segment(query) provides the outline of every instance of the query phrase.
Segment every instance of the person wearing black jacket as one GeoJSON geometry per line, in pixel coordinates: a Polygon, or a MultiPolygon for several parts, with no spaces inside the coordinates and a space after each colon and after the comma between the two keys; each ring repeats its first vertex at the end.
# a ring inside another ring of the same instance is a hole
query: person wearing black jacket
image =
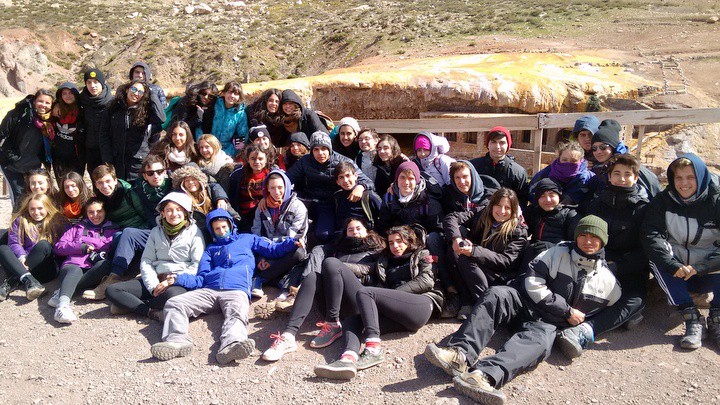
{"type": "Polygon", "coordinates": [[[452,163],[450,167],[450,173],[451,183],[443,187],[443,200],[442,198],[443,212],[446,214],[457,212],[465,212],[479,206],[490,196],[485,196],[485,191],[483,181],[473,166],[467,160],[459,160],[452,163]]]}
{"type": "Polygon", "coordinates": [[[344,225],[350,217],[361,218],[373,229],[378,218],[382,200],[373,190],[365,190],[360,200],[354,202],[347,199],[357,183],[358,176],[355,166],[349,162],[340,162],[335,168],[334,173],[335,181],[342,188],[333,195],[336,223],[336,234],[341,233],[344,225]]]}
{"type": "Polygon", "coordinates": [[[527,172],[522,166],[515,162],[513,157],[507,154],[512,145],[512,138],[510,132],[506,127],[498,126],[493,128],[486,134],[484,142],[485,146],[488,150],[487,155],[470,160],[479,175],[488,175],[496,179],[502,187],[508,188],[514,190],[517,194],[523,208],[528,201],[528,177],[527,172]]]}
{"type": "MultiPolygon", "coordinates": [[[[265,125],[270,135],[270,139],[272,144],[278,147],[289,146],[287,139],[283,139],[284,134],[283,121],[283,115],[280,106],[282,95],[282,91],[276,88],[272,88],[264,91],[257,99],[247,106],[246,113],[250,128],[260,125],[265,125]]],[[[306,134],[306,139],[310,136],[306,134]]]]}
{"type": "Polygon", "coordinates": [[[53,171],[59,184],[65,174],[72,171],[79,173],[83,173],[85,165],[82,160],[83,156],[79,154],[79,147],[84,140],[84,129],[79,102],[79,92],[76,85],[70,82],[63,82],[56,91],[56,101],[51,115],[55,126],[55,136],[51,142],[52,162],[53,171]]]}
{"type": "Polygon", "coordinates": [[[283,91],[280,106],[282,112],[282,116],[280,132],[278,143],[272,142],[278,147],[282,147],[286,146],[289,136],[295,132],[304,132],[308,137],[312,137],[313,134],[319,131],[327,133],[327,129],[320,119],[315,111],[304,107],[301,98],[293,91],[288,89],[283,91]]]}
{"type": "Polygon", "coordinates": [[[205,112],[210,106],[214,104],[218,94],[218,89],[215,83],[206,80],[196,84],[192,84],[188,85],[184,96],[178,100],[172,111],[172,115],[166,128],[178,121],[182,121],[188,124],[191,131],[191,135],[196,141],[203,134],[202,127],[203,117],[205,112]]]}
{"type": "Polygon", "coordinates": [[[376,167],[376,176],[374,181],[375,189],[381,197],[385,195],[395,180],[397,168],[404,162],[409,160],[402,152],[400,147],[396,139],[390,135],[382,135],[379,140],[376,147],[377,153],[373,162],[373,166],[376,167]]]}
{"type": "Polygon", "coordinates": [[[113,95],[105,81],[103,73],[98,69],[95,68],[85,71],[84,78],[85,87],[80,93],[79,100],[82,111],[81,115],[85,131],[84,136],[84,141],[79,144],[80,149],[81,161],[86,163],[88,173],[92,173],[94,169],[103,163],[100,150],[100,138],[102,133],[103,119],[104,111],[113,99],[113,95]]]}

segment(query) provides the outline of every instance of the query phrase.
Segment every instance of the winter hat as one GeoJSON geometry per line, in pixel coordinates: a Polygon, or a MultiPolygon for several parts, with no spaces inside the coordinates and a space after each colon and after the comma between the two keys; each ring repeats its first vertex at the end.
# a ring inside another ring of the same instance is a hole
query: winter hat
{"type": "Polygon", "coordinates": [[[159,202],[156,208],[158,212],[162,211],[162,208],[167,201],[171,201],[179,205],[183,208],[189,213],[192,213],[192,201],[190,197],[186,194],[182,192],[170,192],[159,202]]]}
{"type": "Polygon", "coordinates": [[[491,134],[499,133],[504,134],[507,140],[508,145],[508,149],[510,149],[512,145],[512,138],[509,130],[506,128],[502,126],[496,126],[491,129],[485,136],[484,145],[487,147],[489,143],[491,134]]]}
{"type": "Polygon", "coordinates": [[[307,137],[307,135],[303,132],[295,132],[290,135],[289,141],[290,143],[295,142],[299,143],[305,146],[309,151],[310,147],[310,142],[307,137]]]}
{"type": "Polygon", "coordinates": [[[416,163],[412,161],[405,161],[399,165],[396,171],[395,177],[395,181],[397,184],[400,173],[407,170],[411,170],[415,177],[416,182],[419,183],[421,178],[420,171],[416,163]]]}
{"type": "Polygon", "coordinates": [[[187,177],[192,177],[199,181],[203,189],[207,187],[208,183],[208,179],[206,174],[194,163],[189,163],[172,172],[171,176],[173,189],[176,190],[182,190],[181,186],[183,181],[187,177]]]}
{"type": "Polygon", "coordinates": [[[76,98],[76,103],[80,93],[76,85],[70,82],[65,82],[58,86],[56,93],[56,100],[61,98],[61,94],[63,89],[70,89],[73,94],[74,94],[76,98]]]}
{"type": "Polygon", "coordinates": [[[576,134],[584,130],[588,130],[593,134],[597,131],[600,124],[599,120],[593,115],[586,115],[579,118],[574,124],[573,133],[576,134]]]}
{"type": "Polygon", "coordinates": [[[622,132],[622,128],[621,124],[617,121],[612,119],[608,119],[604,120],[600,123],[599,128],[604,127],[608,127],[612,128],[618,132],[618,133],[622,132]]]}
{"type": "Polygon", "coordinates": [[[310,150],[317,146],[327,147],[332,154],[332,143],[328,134],[322,131],[317,131],[312,134],[310,141],[310,150]]]}
{"type": "Polygon", "coordinates": [[[552,191],[556,192],[560,196],[562,196],[562,189],[553,179],[549,178],[543,178],[535,184],[533,194],[537,200],[538,199],[547,191],[552,191]]]}
{"type": "Polygon", "coordinates": [[[414,146],[414,150],[423,149],[430,150],[432,149],[432,145],[430,139],[427,135],[423,134],[418,134],[415,139],[414,146]]]}
{"type": "Polygon", "coordinates": [[[87,70],[84,74],[84,80],[85,84],[89,79],[95,79],[99,81],[100,83],[105,84],[105,78],[101,70],[96,68],[94,68],[87,70]]]}
{"type": "Polygon", "coordinates": [[[356,135],[360,132],[360,127],[358,122],[355,118],[349,117],[343,117],[339,122],[337,126],[339,128],[345,125],[349,126],[355,131],[356,135]]]}
{"type": "Polygon", "coordinates": [[[600,126],[597,132],[593,135],[592,139],[592,143],[601,142],[609,145],[615,150],[617,149],[619,142],[620,144],[619,131],[615,127],[611,126],[600,126]]]}
{"type": "Polygon", "coordinates": [[[249,134],[249,138],[250,142],[254,142],[257,138],[264,137],[269,137],[269,134],[266,125],[261,125],[250,128],[249,134]]]}
{"type": "Polygon", "coordinates": [[[580,220],[575,228],[574,237],[577,241],[578,236],[582,234],[590,234],[599,238],[604,246],[607,244],[608,238],[608,224],[602,219],[594,215],[588,215],[580,220]]]}

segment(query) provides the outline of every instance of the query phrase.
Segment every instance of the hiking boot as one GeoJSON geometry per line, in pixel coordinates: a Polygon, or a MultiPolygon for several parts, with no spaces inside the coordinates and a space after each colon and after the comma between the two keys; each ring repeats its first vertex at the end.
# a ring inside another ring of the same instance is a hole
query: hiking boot
{"type": "Polygon", "coordinates": [[[461,307],[461,303],[458,294],[449,294],[445,302],[446,305],[439,317],[443,319],[456,318],[458,315],[461,307]]]}
{"type": "Polygon", "coordinates": [[[385,359],[383,351],[381,351],[377,354],[375,354],[365,348],[359,356],[359,358],[356,364],[356,370],[364,370],[377,365],[383,363],[385,359]]]}
{"type": "Polygon", "coordinates": [[[469,367],[464,353],[456,347],[440,348],[435,343],[431,343],[426,346],[424,355],[429,362],[442,369],[450,376],[457,376],[467,371],[469,367]]]}
{"type": "Polygon", "coordinates": [[[66,324],[70,324],[78,319],[70,306],[64,306],[56,308],[54,315],[54,320],[60,323],[66,324]]]}
{"type": "Polygon", "coordinates": [[[82,295],[83,298],[89,300],[102,300],[105,298],[105,294],[107,287],[113,284],[123,281],[121,276],[114,273],[113,273],[103,278],[102,282],[93,290],[85,290],[82,295]]]}
{"type": "Polygon", "coordinates": [[[111,304],[110,307],[110,313],[113,315],[125,315],[131,313],[130,309],[115,304],[111,304]]]}
{"type": "Polygon", "coordinates": [[[296,351],[297,349],[297,345],[294,336],[285,333],[283,334],[272,334],[271,336],[274,340],[270,348],[265,351],[262,356],[263,360],[272,362],[280,360],[285,354],[296,351]]]}
{"type": "Polygon", "coordinates": [[[251,296],[254,298],[261,298],[266,295],[262,289],[263,280],[259,277],[255,277],[252,281],[251,296]]]}
{"type": "Polygon", "coordinates": [[[348,380],[353,379],[357,373],[357,368],[355,362],[347,358],[343,357],[335,362],[323,365],[315,366],[314,371],[317,376],[323,378],[348,380]]]}
{"type": "Polygon", "coordinates": [[[581,324],[576,326],[565,329],[558,333],[556,340],[562,353],[566,358],[571,360],[580,356],[584,350],[588,348],[590,344],[594,342],[594,334],[589,326],[586,327],[581,324]]]}
{"type": "Polygon", "coordinates": [[[270,319],[274,319],[278,314],[276,311],[276,302],[270,301],[271,302],[262,303],[255,306],[254,311],[255,317],[266,320],[270,319]]]}
{"type": "Polygon", "coordinates": [[[457,319],[461,321],[463,321],[467,320],[470,315],[471,314],[474,307],[469,305],[465,305],[460,308],[460,309],[457,315],[457,319]]]}
{"type": "Polygon", "coordinates": [[[45,288],[32,274],[28,273],[24,278],[23,276],[22,282],[26,289],[26,298],[30,301],[34,300],[38,298],[43,295],[45,291],[45,288]]]}
{"type": "Polygon", "coordinates": [[[720,308],[711,308],[709,314],[707,318],[707,326],[708,334],[716,346],[716,347],[720,348],[720,308]]]}
{"type": "Polygon", "coordinates": [[[625,322],[623,326],[624,326],[626,330],[634,330],[640,323],[644,318],[642,312],[638,312],[633,315],[625,322]]]}
{"type": "Polygon", "coordinates": [[[243,359],[249,357],[255,349],[255,341],[252,339],[246,339],[238,342],[234,342],[219,350],[216,355],[216,360],[221,364],[227,364],[235,360],[243,359]]]}
{"type": "Polygon", "coordinates": [[[159,360],[164,361],[170,360],[177,357],[184,357],[190,355],[193,350],[193,344],[188,342],[159,342],[151,346],[151,353],[153,357],[159,360]]]}
{"type": "Polygon", "coordinates": [[[698,307],[688,307],[681,311],[683,317],[685,321],[685,334],[680,340],[680,344],[681,348],[692,350],[700,348],[702,339],[705,332],[705,319],[701,315],[697,308],[698,307]]]}
{"type": "Polygon", "coordinates": [[[57,308],[59,304],[60,293],[59,289],[54,291],[50,299],[48,300],[47,305],[54,308],[57,308]]]}
{"type": "Polygon", "coordinates": [[[149,309],[147,316],[149,319],[162,323],[164,322],[163,310],[153,309],[149,309]]]}
{"type": "Polygon", "coordinates": [[[321,328],[317,336],[311,341],[310,346],[312,348],[323,348],[329,346],[336,340],[341,337],[343,333],[341,325],[337,323],[320,322],[315,325],[321,328]]]}
{"type": "Polygon", "coordinates": [[[486,374],[479,370],[475,370],[471,372],[465,372],[454,378],[454,386],[459,392],[468,397],[481,404],[488,405],[500,405],[505,404],[507,399],[504,393],[494,387],[486,374]]]}
{"type": "Polygon", "coordinates": [[[6,300],[9,294],[13,291],[19,287],[19,280],[15,275],[4,280],[2,284],[0,284],[0,302],[6,300]]]}

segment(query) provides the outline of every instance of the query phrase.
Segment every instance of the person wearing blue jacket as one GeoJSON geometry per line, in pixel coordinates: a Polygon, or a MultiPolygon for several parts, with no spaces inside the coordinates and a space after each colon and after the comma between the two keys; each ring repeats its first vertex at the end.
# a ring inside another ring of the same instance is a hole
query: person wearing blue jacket
{"type": "Polygon", "coordinates": [[[214,242],[207,247],[200,261],[196,275],[182,274],[166,278],[168,285],[176,284],[190,290],[186,293],[172,298],[165,305],[162,341],[151,346],[151,354],[160,361],[190,355],[194,346],[188,334],[190,316],[196,317],[209,312],[218,306],[225,317],[222,328],[220,348],[216,355],[217,362],[224,364],[250,356],[255,346],[254,340],[248,338],[247,329],[251,285],[255,266],[255,253],[268,258],[281,258],[304,244],[292,238],[276,243],[268,239],[251,234],[238,234],[232,217],[226,210],[218,208],[207,215],[207,227],[213,231],[214,242]]]}
{"type": "Polygon", "coordinates": [[[245,107],[243,100],[243,92],[241,84],[235,81],[230,81],[225,84],[220,97],[204,112],[202,123],[202,129],[203,133],[212,133],[220,142],[223,150],[228,156],[235,157],[243,147],[248,138],[249,130],[245,107]]]}

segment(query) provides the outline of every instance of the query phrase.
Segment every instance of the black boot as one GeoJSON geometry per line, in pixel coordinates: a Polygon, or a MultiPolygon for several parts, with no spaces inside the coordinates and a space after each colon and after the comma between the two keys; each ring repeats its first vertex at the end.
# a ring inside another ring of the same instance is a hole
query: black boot
{"type": "Polygon", "coordinates": [[[681,312],[685,321],[685,333],[680,342],[680,346],[685,349],[693,350],[701,347],[701,343],[705,326],[705,320],[695,306],[684,308],[681,312]]]}
{"type": "Polygon", "coordinates": [[[12,276],[4,280],[4,282],[0,286],[0,302],[6,300],[9,294],[9,293],[13,291],[19,287],[19,281],[16,276],[12,276]]]}
{"type": "Polygon", "coordinates": [[[707,319],[707,323],[708,335],[713,341],[716,347],[720,348],[720,308],[711,308],[707,319]]]}
{"type": "Polygon", "coordinates": [[[29,273],[21,279],[26,289],[26,298],[30,301],[34,300],[43,295],[45,291],[45,287],[36,279],[29,273]]]}

